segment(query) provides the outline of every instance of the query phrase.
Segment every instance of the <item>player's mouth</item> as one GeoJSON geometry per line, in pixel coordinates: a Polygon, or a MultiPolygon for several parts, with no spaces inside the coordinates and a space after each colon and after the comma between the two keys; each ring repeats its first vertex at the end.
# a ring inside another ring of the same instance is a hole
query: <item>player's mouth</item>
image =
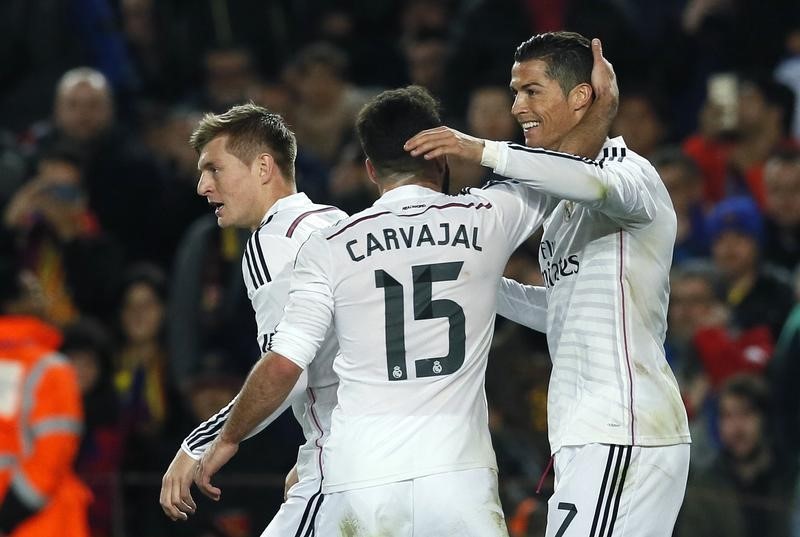
{"type": "Polygon", "coordinates": [[[528,121],[520,123],[522,127],[525,132],[529,131],[531,129],[539,127],[541,121],[535,120],[531,121],[528,121]]]}
{"type": "Polygon", "coordinates": [[[210,201],[208,202],[212,209],[213,209],[216,216],[220,216],[220,214],[224,206],[224,204],[210,201]]]}

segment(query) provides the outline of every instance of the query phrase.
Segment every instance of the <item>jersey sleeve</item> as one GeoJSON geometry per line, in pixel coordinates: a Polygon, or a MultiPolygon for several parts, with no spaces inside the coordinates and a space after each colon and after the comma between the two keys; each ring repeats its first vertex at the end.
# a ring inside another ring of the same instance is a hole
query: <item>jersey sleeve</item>
{"type": "MultiPolygon", "coordinates": [[[[218,435],[227,420],[232,407],[236,400],[235,398],[210,418],[199,425],[181,442],[181,449],[194,460],[200,460],[208,447],[218,435]]],[[[248,439],[259,433],[279,417],[284,411],[301,398],[307,386],[307,375],[304,370],[300,377],[288,396],[278,408],[246,435],[244,439],[248,439]]]]}
{"type": "Polygon", "coordinates": [[[546,332],[547,318],[547,300],[545,287],[522,284],[512,279],[506,278],[501,278],[499,285],[497,300],[497,314],[516,323],[540,332],[546,332]]]}
{"type": "Polygon", "coordinates": [[[320,232],[314,232],[300,248],[292,275],[288,301],[282,318],[271,341],[269,350],[281,354],[302,369],[306,369],[313,359],[324,340],[333,318],[334,304],[332,288],[328,276],[332,272],[329,247],[325,238],[320,232]]]}
{"type": "Polygon", "coordinates": [[[646,168],[633,158],[608,159],[603,162],[540,148],[530,148],[515,144],[486,141],[482,164],[493,168],[495,173],[515,179],[547,195],[584,204],[605,214],[625,226],[641,226],[649,224],[655,218],[656,204],[652,194],[652,182],[658,179],[656,173],[650,166],[646,168]]]}

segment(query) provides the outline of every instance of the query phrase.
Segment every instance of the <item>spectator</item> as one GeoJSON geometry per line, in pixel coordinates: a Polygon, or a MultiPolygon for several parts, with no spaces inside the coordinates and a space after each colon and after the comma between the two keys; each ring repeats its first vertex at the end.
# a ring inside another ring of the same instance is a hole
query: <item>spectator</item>
{"type": "Polygon", "coordinates": [[[216,113],[223,112],[233,105],[242,103],[247,100],[253,86],[257,85],[258,77],[254,59],[250,50],[240,46],[214,47],[204,54],[204,85],[200,92],[189,98],[185,105],[191,109],[210,111],[216,113]]]}
{"type": "Polygon", "coordinates": [[[774,357],[770,365],[769,373],[770,385],[773,392],[774,411],[777,433],[776,437],[781,441],[781,446],[789,453],[797,453],[800,448],[800,396],[797,390],[797,381],[800,377],[800,270],[796,270],[794,276],[794,288],[795,304],[782,330],[775,348],[774,357]]]}
{"type": "Polygon", "coordinates": [[[91,204],[84,182],[82,162],[71,146],[54,147],[40,158],[36,175],[16,193],[6,208],[4,219],[5,225],[17,231],[23,242],[22,255],[26,266],[38,280],[46,296],[45,318],[58,325],[64,325],[74,320],[82,313],[102,317],[110,314],[111,305],[108,299],[115,284],[122,262],[121,248],[101,230],[94,214],[89,208],[91,204]]]}
{"type": "Polygon", "coordinates": [[[690,478],[678,529],[678,536],[731,537],[789,537],[789,520],[788,499],[792,491],[796,474],[796,463],[792,460],[782,460],[774,450],[768,422],[769,410],[769,392],[765,383],[757,377],[741,376],[731,379],[722,388],[719,399],[719,431],[723,450],[708,470],[694,473],[690,478]]]}
{"type": "Polygon", "coordinates": [[[710,252],[705,227],[705,214],[702,195],[702,177],[699,169],[692,159],[677,147],[667,147],[656,152],[652,158],[652,163],[658,172],[668,191],[675,210],[677,221],[676,239],[673,251],[673,263],[678,264],[690,259],[707,257],[710,252]]]}
{"type": "Polygon", "coordinates": [[[736,197],[722,202],[708,215],[707,224],[714,264],[720,272],[724,281],[727,305],[731,308],[731,320],[734,326],[740,329],[750,329],[763,324],[769,329],[774,343],[793,304],[791,288],[785,278],[761,263],[760,255],[764,237],[763,222],[755,203],[748,198],[736,197]]]}
{"type": "Polygon", "coordinates": [[[187,380],[197,372],[200,357],[211,351],[224,352],[245,372],[260,355],[258,347],[254,344],[252,336],[256,329],[246,293],[240,264],[244,246],[249,236],[247,232],[218,228],[214,214],[208,213],[190,226],[178,246],[173,273],[182,275],[172,281],[168,311],[168,339],[171,373],[181,392],[185,393],[187,380]]]}
{"type": "Polygon", "coordinates": [[[0,346],[3,350],[0,366],[3,384],[0,401],[0,450],[3,454],[3,462],[0,466],[0,534],[11,537],[33,537],[57,535],[68,537],[88,537],[87,508],[92,496],[74,473],[74,463],[78,450],[83,419],[79,388],[74,372],[62,355],[55,352],[61,342],[61,333],[37,318],[41,311],[41,304],[33,280],[26,279],[14,253],[12,237],[4,232],[0,238],[0,346]]]}
{"type": "Polygon", "coordinates": [[[116,121],[112,93],[107,80],[100,72],[84,67],[71,70],[63,75],[57,86],[52,120],[34,125],[27,134],[26,147],[36,155],[44,153],[52,147],[66,143],[76,146],[83,156],[85,167],[84,182],[91,208],[105,231],[115,236],[126,250],[129,260],[147,259],[162,263],[170,250],[160,239],[161,211],[157,210],[163,195],[163,186],[159,172],[151,156],[131,133],[116,121]]]}
{"type": "Polygon", "coordinates": [[[366,94],[350,84],[347,77],[348,59],[341,51],[326,43],[315,43],[301,50],[293,62],[293,86],[299,97],[299,101],[295,115],[295,129],[300,147],[309,152],[327,166],[331,166],[344,145],[354,137],[354,127],[356,114],[368,98],[366,94]]]}
{"type": "Polygon", "coordinates": [[[796,22],[794,28],[790,31],[786,37],[786,56],[778,65],[775,70],[775,79],[784,84],[792,89],[795,95],[795,105],[792,134],[795,139],[800,141],[800,22],[796,22]]]}
{"type": "Polygon", "coordinates": [[[669,125],[663,97],[658,90],[648,87],[642,86],[622,89],[617,115],[611,127],[611,136],[623,136],[629,148],[650,160],[656,150],[669,138],[669,125]]]}
{"type": "Polygon", "coordinates": [[[120,425],[120,404],[112,381],[111,340],[105,328],[97,322],[85,318],[65,328],[61,350],[71,362],[76,372],[85,412],[85,426],[76,465],[78,473],[91,489],[94,499],[89,508],[89,521],[92,537],[111,537],[114,533],[114,504],[122,455],[122,435],[120,425]]]}
{"type": "MultiPolygon", "coordinates": [[[[496,141],[519,140],[519,128],[517,122],[510,113],[512,100],[507,87],[499,85],[486,85],[475,88],[470,94],[467,112],[467,133],[477,137],[496,141]]],[[[490,170],[478,164],[470,163],[456,157],[450,157],[448,161],[451,172],[451,192],[455,193],[466,187],[479,187],[492,178],[498,179],[490,170]]]]}
{"type": "Polygon", "coordinates": [[[793,93],[786,86],[769,80],[754,78],[740,78],[732,90],[735,108],[733,124],[727,125],[723,118],[724,108],[718,103],[712,100],[713,94],[709,94],[701,112],[699,132],[685,140],[683,148],[698,164],[704,176],[704,197],[707,203],[716,203],[725,198],[740,195],[748,195],[754,198],[760,207],[764,207],[763,165],[769,155],[783,145],[791,142],[789,126],[794,105],[793,93]]]}
{"type": "Polygon", "coordinates": [[[764,168],[765,192],[765,243],[763,251],[765,261],[792,272],[800,262],[800,148],[788,148],[771,155],[764,168]]]}

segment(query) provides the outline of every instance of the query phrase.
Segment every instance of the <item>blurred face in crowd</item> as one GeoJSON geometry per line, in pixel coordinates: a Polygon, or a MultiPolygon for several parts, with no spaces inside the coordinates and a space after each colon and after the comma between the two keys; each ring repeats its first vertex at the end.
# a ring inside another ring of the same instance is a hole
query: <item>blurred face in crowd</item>
{"type": "Polygon", "coordinates": [[[720,438],[725,450],[736,459],[746,460],[756,453],[761,444],[763,424],[763,417],[744,397],[728,394],[722,396],[719,403],[720,412],[719,421],[720,438]]]}
{"type": "Polygon", "coordinates": [[[208,53],[206,60],[206,70],[208,93],[218,106],[226,107],[234,104],[238,104],[246,98],[251,86],[256,80],[253,72],[251,58],[245,51],[235,50],[222,50],[208,53]]]}
{"type": "Polygon", "coordinates": [[[113,109],[110,91],[104,79],[99,76],[69,81],[59,87],[55,104],[55,123],[67,136],[79,141],[86,141],[96,137],[111,125],[113,118],[113,109]]]}
{"type": "Polygon", "coordinates": [[[592,90],[588,84],[578,84],[566,96],[557,80],[549,77],[547,73],[547,63],[541,60],[528,60],[521,62],[515,62],[512,67],[511,88],[514,99],[512,107],[512,114],[523,129],[526,145],[530,147],[540,147],[550,149],[558,149],[565,136],[581,119],[592,99],[592,90]]]}
{"type": "Polygon", "coordinates": [[[343,80],[335,73],[333,69],[321,63],[311,63],[300,71],[296,88],[303,103],[312,109],[326,109],[337,104],[344,86],[343,80]]]}
{"type": "Polygon", "coordinates": [[[621,96],[618,112],[611,129],[614,136],[622,136],[633,151],[645,156],[653,152],[659,145],[665,136],[665,129],[652,103],[643,95],[634,94],[627,97],[621,96]]]}
{"type": "Polygon", "coordinates": [[[695,176],[683,165],[675,163],[660,166],[657,170],[671,198],[675,212],[680,216],[687,213],[693,204],[697,203],[702,198],[702,187],[700,178],[695,176]]]}
{"type": "Polygon", "coordinates": [[[206,198],[214,210],[219,227],[235,226],[255,229],[264,215],[265,205],[259,202],[263,199],[262,186],[266,178],[265,159],[255,158],[250,165],[244,163],[237,157],[226,150],[228,135],[223,135],[215,138],[203,147],[197,164],[201,174],[197,187],[198,194],[206,198]]]}
{"type": "Polygon", "coordinates": [[[731,279],[744,276],[757,269],[758,243],[752,236],[735,231],[729,230],[721,233],[712,243],[712,254],[715,265],[725,277],[731,279]]]}
{"type": "Polygon", "coordinates": [[[764,171],[764,175],[766,199],[766,212],[780,227],[792,228],[800,226],[800,159],[790,162],[775,160],[768,161],[764,171]]]}
{"type": "Polygon", "coordinates": [[[516,129],[514,118],[509,112],[512,102],[506,89],[502,87],[485,87],[475,90],[471,95],[468,108],[468,122],[470,134],[481,138],[493,140],[508,140],[514,138],[516,129]]]}
{"type": "Polygon", "coordinates": [[[126,291],[121,310],[121,321],[123,330],[130,342],[139,343],[151,341],[157,338],[161,329],[164,318],[164,304],[152,286],[143,282],[132,284],[126,291]]]}
{"type": "Polygon", "coordinates": [[[422,86],[433,92],[437,92],[442,85],[444,77],[446,50],[446,43],[442,40],[425,40],[409,44],[406,51],[410,81],[414,84],[422,86]]]}
{"type": "Polygon", "coordinates": [[[768,118],[776,112],[769,107],[767,102],[757,86],[748,82],[744,82],[739,85],[738,110],[739,131],[746,136],[750,133],[761,131],[763,126],[767,123],[768,118]]]}
{"type": "Polygon", "coordinates": [[[713,308],[717,302],[710,284],[702,277],[690,277],[676,278],[671,282],[668,316],[668,322],[671,334],[682,340],[687,340],[691,338],[698,327],[703,325],[703,319],[710,316],[713,308]]]}

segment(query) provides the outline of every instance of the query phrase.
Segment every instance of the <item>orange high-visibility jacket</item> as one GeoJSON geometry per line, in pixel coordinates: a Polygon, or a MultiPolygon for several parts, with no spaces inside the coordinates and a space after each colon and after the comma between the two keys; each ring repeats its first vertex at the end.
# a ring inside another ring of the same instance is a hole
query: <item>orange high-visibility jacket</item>
{"type": "Polygon", "coordinates": [[[55,352],[61,340],[59,332],[33,317],[0,317],[0,521],[11,530],[10,537],[88,537],[87,507],[91,499],[91,494],[72,471],[79,446],[83,418],[80,392],[73,369],[63,356],[55,352]]]}

